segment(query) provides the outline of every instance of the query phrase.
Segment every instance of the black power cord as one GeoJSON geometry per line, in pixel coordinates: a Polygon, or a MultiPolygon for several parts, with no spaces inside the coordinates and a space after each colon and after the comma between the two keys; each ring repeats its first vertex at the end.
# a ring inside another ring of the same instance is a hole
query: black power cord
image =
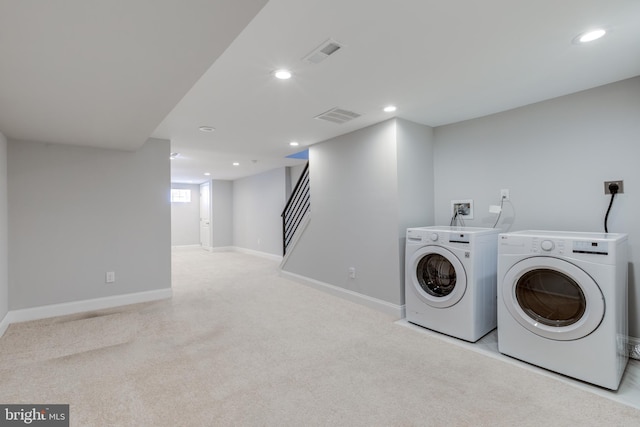
{"type": "Polygon", "coordinates": [[[611,194],[611,197],[609,205],[605,216],[604,225],[605,233],[608,233],[608,228],[607,226],[608,218],[614,199],[615,196],[619,190],[619,186],[615,183],[611,183],[608,188],[611,194]]]}

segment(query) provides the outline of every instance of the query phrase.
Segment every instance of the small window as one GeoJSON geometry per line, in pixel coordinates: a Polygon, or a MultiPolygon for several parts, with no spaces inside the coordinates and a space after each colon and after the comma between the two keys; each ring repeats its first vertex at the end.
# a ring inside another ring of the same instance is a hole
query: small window
{"type": "Polygon", "coordinates": [[[190,203],[191,201],[191,190],[189,189],[171,189],[171,202],[174,203],[190,203]]]}

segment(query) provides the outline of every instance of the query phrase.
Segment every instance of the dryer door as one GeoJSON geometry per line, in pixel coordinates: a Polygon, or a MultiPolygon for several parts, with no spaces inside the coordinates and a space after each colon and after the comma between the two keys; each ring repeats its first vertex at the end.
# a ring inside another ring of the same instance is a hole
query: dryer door
{"type": "Polygon", "coordinates": [[[459,259],[450,251],[439,246],[426,246],[415,253],[409,263],[411,282],[405,286],[411,286],[416,295],[425,303],[435,308],[444,308],[452,306],[460,300],[465,292],[467,284],[466,273],[459,259]]]}
{"type": "Polygon", "coordinates": [[[584,271],[571,263],[557,258],[547,257],[533,257],[518,262],[507,272],[501,285],[503,300],[509,312],[523,327],[540,336],[556,340],[575,340],[588,335],[598,327],[604,317],[605,305],[603,294],[594,280],[584,271]]]}

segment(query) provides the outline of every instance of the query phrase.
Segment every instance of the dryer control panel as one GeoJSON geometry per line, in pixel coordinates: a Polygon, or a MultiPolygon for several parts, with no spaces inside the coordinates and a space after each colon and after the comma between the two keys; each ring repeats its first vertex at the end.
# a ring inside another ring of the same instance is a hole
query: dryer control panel
{"type": "Polygon", "coordinates": [[[604,241],[573,241],[573,253],[582,253],[604,255],[609,255],[608,242],[604,241]]]}

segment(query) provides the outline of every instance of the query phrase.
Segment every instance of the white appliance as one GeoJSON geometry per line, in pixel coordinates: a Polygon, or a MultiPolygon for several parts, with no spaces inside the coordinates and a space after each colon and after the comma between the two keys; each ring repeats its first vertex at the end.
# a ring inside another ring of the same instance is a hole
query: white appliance
{"type": "Polygon", "coordinates": [[[498,253],[498,348],[501,353],[559,373],[613,390],[617,390],[628,360],[627,273],[628,269],[627,234],[536,231],[522,231],[500,235],[498,253]]]}
{"type": "Polygon", "coordinates": [[[405,300],[407,321],[429,329],[471,342],[475,342],[496,327],[496,302],[497,242],[499,230],[489,228],[436,226],[407,229],[406,238],[405,267],[405,300]]]}

